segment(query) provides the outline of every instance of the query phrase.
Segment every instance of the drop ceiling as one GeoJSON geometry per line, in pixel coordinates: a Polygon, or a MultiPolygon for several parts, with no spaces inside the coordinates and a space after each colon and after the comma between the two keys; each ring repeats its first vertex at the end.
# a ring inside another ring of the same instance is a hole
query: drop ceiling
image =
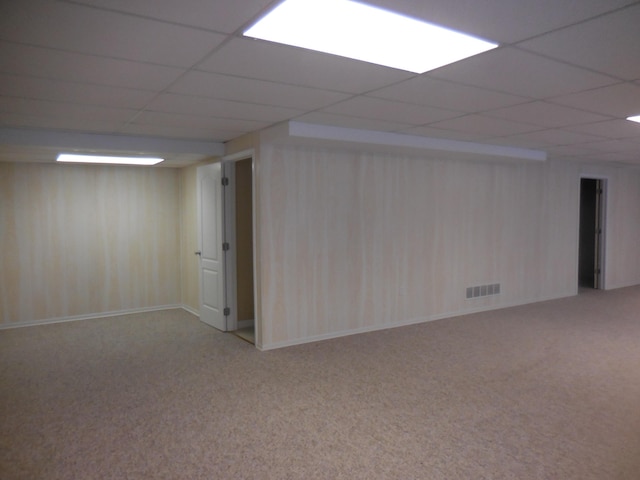
{"type": "Polygon", "coordinates": [[[182,166],[207,156],[201,148],[211,144],[211,155],[220,151],[219,146],[240,136],[289,121],[546,151],[548,159],[640,166],[640,125],[624,119],[640,113],[640,1],[621,0],[368,0],[372,4],[450,27],[499,43],[499,48],[420,75],[320,53],[243,37],[241,32],[278,1],[258,0],[22,0],[0,2],[0,132],[28,131],[33,142],[15,142],[20,135],[0,135],[0,161],[54,161],[57,144],[45,142],[58,132],[68,138],[86,139],[101,138],[101,152],[109,152],[102,141],[115,138],[113,151],[123,151],[123,138],[139,144],[167,147],[168,166],[182,166]]]}

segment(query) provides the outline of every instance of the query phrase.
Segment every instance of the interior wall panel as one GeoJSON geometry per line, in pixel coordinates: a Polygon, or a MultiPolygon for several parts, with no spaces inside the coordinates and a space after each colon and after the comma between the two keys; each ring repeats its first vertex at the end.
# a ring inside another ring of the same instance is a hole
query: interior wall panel
{"type": "Polygon", "coordinates": [[[176,304],[180,303],[179,229],[179,180],[175,169],[134,168],[111,166],[95,166],[0,163],[0,324],[14,324],[176,304]]]}
{"type": "Polygon", "coordinates": [[[605,220],[607,234],[606,239],[605,288],[612,289],[640,284],[640,255],[637,250],[640,237],[640,171],[625,169],[616,169],[608,174],[607,187],[607,216],[605,220]]]}
{"type": "Polygon", "coordinates": [[[428,320],[478,310],[526,303],[576,294],[577,288],[578,168],[567,164],[479,163],[326,151],[304,148],[263,145],[261,149],[260,202],[259,210],[263,349],[332,335],[428,320]],[[501,294],[467,300],[466,287],[500,282],[501,294]]]}

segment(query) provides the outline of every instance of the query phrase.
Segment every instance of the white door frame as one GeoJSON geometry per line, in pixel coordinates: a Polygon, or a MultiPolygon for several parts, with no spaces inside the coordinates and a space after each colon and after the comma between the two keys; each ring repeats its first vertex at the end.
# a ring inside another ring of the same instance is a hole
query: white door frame
{"type": "Polygon", "coordinates": [[[235,190],[235,162],[248,159],[252,159],[252,205],[253,239],[253,273],[254,283],[253,288],[255,312],[254,323],[256,347],[261,344],[261,331],[258,286],[258,276],[257,265],[258,261],[257,250],[256,191],[255,152],[253,148],[222,157],[223,170],[224,174],[229,179],[229,183],[225,190],[224,215],[225,241],[229,243],[230,249],[227,253],[227,261],[225,265],[225,281],[227,296],[227,303],[231,312],[227,320],[230,330],[236,330],[238,325],[237,316],[238,307],[237,302],[236,223],[235,190]]]}

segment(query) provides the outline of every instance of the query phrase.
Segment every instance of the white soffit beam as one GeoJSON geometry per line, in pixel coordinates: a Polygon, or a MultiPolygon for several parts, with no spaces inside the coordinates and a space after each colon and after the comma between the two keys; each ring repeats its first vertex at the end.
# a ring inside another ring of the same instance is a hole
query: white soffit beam
{"type": "Polygon", "coordinates": [[[439,152],[453,154],[462,154],[466,157],[472,158],[476,156],[486,159],[510,159],[542,162],[547,160],[547,155],[545,151],[453,140],[377,131],[355,129],[291,121],[274,127],[264,132],[261,138],[268,143],[289,143],[293,144],[358,146],[365,150],[399,151],[428,152],[439,152]]]}
{"type": "Polygon", "coordinates": [[[19,129],[6,128],[0,130],[0,145],[13,145],[39,147],[45,147],[80,150],[97,150],[148,153],[149,152],[157,152],[177,154],[195,154],[213,156],[220,156],[224,154],[224,143],[197,140],[177,139],[120,135],[62,132],[43,130],[19,129]]]}

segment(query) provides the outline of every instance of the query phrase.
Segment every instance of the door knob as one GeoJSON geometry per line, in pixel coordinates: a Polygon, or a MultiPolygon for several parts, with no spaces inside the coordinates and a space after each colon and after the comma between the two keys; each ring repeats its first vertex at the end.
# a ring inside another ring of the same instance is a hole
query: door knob
{"type": "Polygon", "coordinates": [[[201,256],[201,251],[195,251],[194,254],[200,256],[201,256]]]}

